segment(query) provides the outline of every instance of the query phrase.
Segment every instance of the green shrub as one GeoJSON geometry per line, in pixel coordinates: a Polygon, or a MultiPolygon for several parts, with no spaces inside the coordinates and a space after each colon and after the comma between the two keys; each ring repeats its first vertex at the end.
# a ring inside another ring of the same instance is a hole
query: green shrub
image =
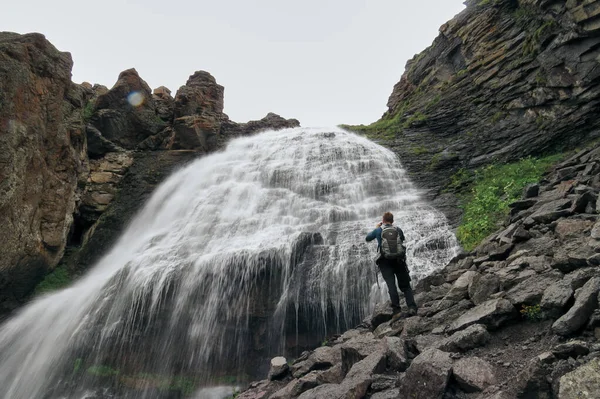
{"type": "MultiPolygon", "coordinates": [[[[457,230],[457,237],[465,250],[469,251],[473,249],[487,236],[496,230],[499,222],[505,219],[509,211],[508,205],[520,198],[524,187],[528,184],[538,181],[548,168],[560,160],[560,154],[543,158],[537,158],[529,157],[514,163],[499,165],[491,165],[475,171],[469,192],[463,199],[462,206],[464,212],[462,221],[457,230]]],[[[458,188],[462,183],[457,179],[452,179],[452,184],[458,188]]],[[[466,179],[464,170],[460,178],[466,179]]]]}
{"type": "Polygon", "coordinates": [[[38,295],[58,290],[64,288],[69,285],[72,281],[72,277],[65,267],[60,266],[46,276],[35,288],[34,295],[38,295]]]}
{"type": "Polygon", "coordinates": [[[521,315],[525,318],[532,321],[538,321],[543,319],[543,315],[541,311],[541,308],[539,304],[530,306],[526,305],[522,305],[522,309],[520,311],[521,315]]]}

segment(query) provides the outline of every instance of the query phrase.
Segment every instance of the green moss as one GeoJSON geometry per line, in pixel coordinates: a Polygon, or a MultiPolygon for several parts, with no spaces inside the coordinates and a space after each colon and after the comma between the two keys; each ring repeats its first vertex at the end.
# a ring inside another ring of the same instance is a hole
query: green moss
{"type": "Polygon", "coordinates": [[[420,155],[429,153],[429,149],[423,146],[418,146],[414,147],[410,147],[409,149],[410,153],[414,154],[415,155],[420,155]]]}
{"type": "Polygon", "coordinates": [[[427,120],[427,116],[426,115],[422,113],[417,111],[412,115],[402,124],[402,128],[405,129],[410,127],[416,124],[420,124],[426,121],[427,120]]]}
{"type": "Polygon", "coordinates": [[[88,101],[83,110],[82,114],[83,120],[85,123],[89,122],[92,117],[94,113],[94,109],[95,103],[94,101],[88,101]]]}
{"type": "Polygon", "coordinates": [[[504,115],[505,114],[501,111],[498,111],[491,117],[490,121],[492,124],[496,124],[499,120],[503,119],[504,115]]]}
{"type": "Polygon", "coordinates": [[[72,276],[64,266],[60,266],[46,276],[35,288],[34,295],[38,295],[58,290],[66,287],[71,284],[72,280],[72,276]]]}
{"type": "MultiPolygon", "coordinates": [[[[473,177],[473,183],[468,186],[472,187],[462,201],[462,207],[464,211],[462,222],[457,231],[457,237],[467,252],[473,249],[487,236],[498,228],[498,223],[506,218],[509,210],[508,205],[521,197],[523,188],[528,184],[538,181],[548,168],[556,163],[562,158],[561,154],[542,158],[534,158],[530,157],[514,163],[499,165],[491,165],[476,171],[473,177]]],[[[451,184],[458,186],[462,184],[458,178],[451,184]]],[[[464,172],[462,178],[468,177],[464,172]]]]}

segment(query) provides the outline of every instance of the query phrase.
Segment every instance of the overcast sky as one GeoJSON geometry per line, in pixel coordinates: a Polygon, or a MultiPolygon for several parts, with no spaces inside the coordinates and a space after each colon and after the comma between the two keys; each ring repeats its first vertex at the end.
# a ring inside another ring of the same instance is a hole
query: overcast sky
{"type": "Polygon", "coordinates": [[[377,120],[386,109],[385,105],[394,85],[402,75],[406,61],[432,43],[441,25],[463,9],[463,0],[228,0],[107,0],[97,1],[73,0],[17,0],[3,6],[0,15],[0,29],[19,33],[42,32],[59,50],[71,52],[74,61],[73,80],[78,83],[87,81],[112,87],[120,71],[134,67],[153,89],[164,84],[174,93],[195,70],[209,71],[225,89],[225,111],[231,119],[240,122],[261,118],[271,111],[288,118],[297,118],[305,126],[330,126],[342,123],[366,124],[377,120]]]}

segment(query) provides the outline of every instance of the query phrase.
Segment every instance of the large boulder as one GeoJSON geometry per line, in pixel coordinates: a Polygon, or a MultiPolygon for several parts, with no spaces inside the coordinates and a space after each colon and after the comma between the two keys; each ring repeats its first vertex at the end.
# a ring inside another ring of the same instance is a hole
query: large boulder
{"type": "Polygon", "coordinates": [[[454,363],[453,368],[453,375],[459,386],[466,392],[473,392],[482,391],[489,386],[496,384],[497,380],[494,369],[490,363],[477,357],[466,357],[468,358],[463,358],[454,363]]]}
{"type": "Polygon", "coordinates": [[[71,82],[72,59],[69,53],[60,52],[40,34],[18,34],[2,32],[0,36],[0,162],[0,216],[2,251],[0,258],[0,312],[13,308],[28,295],[45,274],[56,266],[63,254],[72,225],[77,199],[84,185],[88,168],[84,125],[81,110],[83,106],[83,89],[71,82]]]}
{"type": "Polygon", "coordinates": [[[478,324],[474,324],[463,330],[458,331],[449,337],[436,344],[437,348],[445,351],[454,352],[465,352],[477,347],[483,346],[490,341],[491,337],[484,325],[478,324]]]}
{"type": "Polygon", "coordinates": [[[474,324],[482,324],[491,329],[497,328],[506,322],[517,317],[517,312],[513,305],[506,299],[498,298],[500,299],[493,299],[483,303],[467,311],[461,316],[450,324],[450,325],[445,332],[452,333],[461,330],[474,324]]]}
{"type": "Polygon", "coordinates": [[[415,358],[400,381],[400,394],[399,398],[424,399],[441,399],[449,382],[452,372],[453,362],[448,353],[435,349],[428,349],[415,358]]]}
{"type": "Polygon", "coordinates": [[[575,303],[569,311],[555,322],[552,326],[552,330],[557,334],[564,336],[571,334],[583,327],[590,317],[595,309],[598,307],[598,293],[600,290],[600,277],[594,277],[585,284],[577,294],[575,303]]]}

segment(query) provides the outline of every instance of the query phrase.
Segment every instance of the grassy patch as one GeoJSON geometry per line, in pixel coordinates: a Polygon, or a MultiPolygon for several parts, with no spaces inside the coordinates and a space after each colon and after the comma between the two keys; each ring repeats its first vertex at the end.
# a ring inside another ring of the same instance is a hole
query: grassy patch
{"type": "Polygon", "coordinates": [[[460,187],[466,179],[471,179],[469,192],[463,199],[462,207],[464,211],[462,222],[457,231],[457,237],[464,248],[468,251],[472,250],[487,236],[497,230],[499,222],[505,219],[509,211],[508,205],[521,198],[523,188],[528,184],[537,182],[547,170],[561,159],[562,155],[554,155],[542,158],[529,157],[514,163],[499,165],[491,165],[478,170],[471,176],[468,172],[462,171],[460,176],[454,177],[450,183],[456,187],[460,187]]]}
{"type": "Polygon", "coordinates": [[[72,277],[65,267],[60,266],[46,276],[35,288],[34,295],[38,295],[58,290],[70,285],[72,281],[72,277]]]}

